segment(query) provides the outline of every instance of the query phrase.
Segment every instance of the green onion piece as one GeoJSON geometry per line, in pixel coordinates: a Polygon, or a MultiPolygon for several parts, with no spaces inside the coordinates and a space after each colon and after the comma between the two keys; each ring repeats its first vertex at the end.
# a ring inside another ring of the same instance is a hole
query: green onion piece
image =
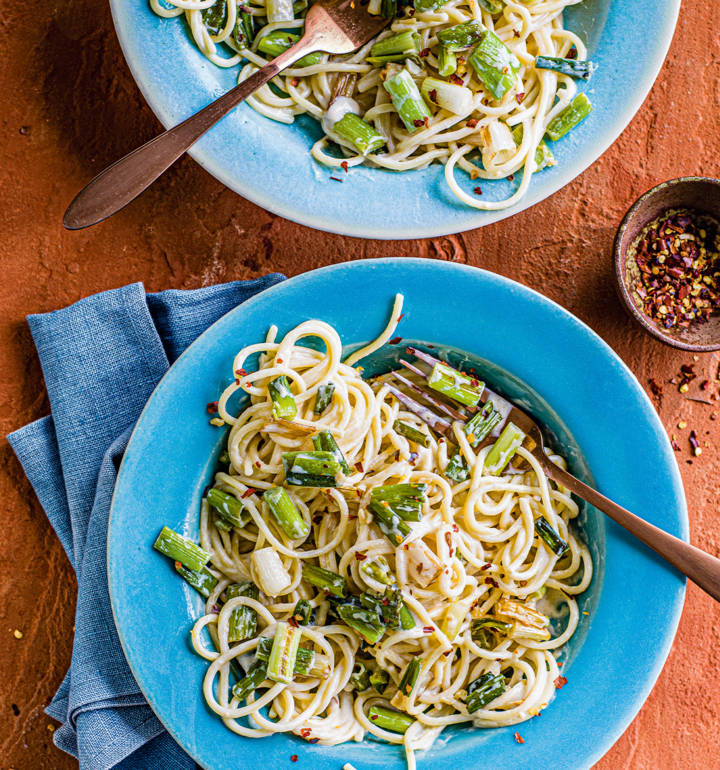
{"type": "Polygon", "coordinates": [[[254,20],[252,14],[242,11],[238,9],[236,26],[233,32],[233,40],[239,48],[250,48],[255,37],[254,20]]]}
{"type": "Polygon", "coordinates": [[[390,586],[396,584],[396,579],[387,561],[384,556],[379,555],[372,560],[363,562],[360,567],[359,570],[373,580],[383,585],[390,586]]]}
{"type": "Polygon", "coordinates": [[[359,692],[362,692],[370,687],[370,683],[369,679],[370,673],[366,666],[362,662],[358,661],[354,665],[353,670],[348,682],[353,688],[359,692]]]}
{"type": "Polygon", "coordinates": [[[451,455],[443,472],[446,477],[458,483],[466,480],[470,475],[470,469],[461,451],[458,449],[451,455]]]}
{"type": "MultiPolygon", "coordinates": [[[[312,650],[301,647],[298,647],[294,667],[294,673],[303,676],[311,675],[315,661],[315,654],[312,650]]],[[[274,642],[272,638],[266,636],[259,639],[256,651],[257,660],[267,664],[271,654],[274,642]]]]}
{"type": "Polygon", "coordinates": [[[503,2],[500,0],[479,0],[480,6],[486,11],[492,14],[496,14],[501,12],[503,7],[503,2]]]}
{"type": "Polygon", "coordinates": [[[310,526],[303,518],[285,489],[281,487],[273,487],[263,492],[263,497],[273,515],[285,534],[292,539],[305,538],[309,534],[310,526]]]}
{"type": "Polygon", "coordinates": [[[421,84],[421,93],[429,104],[433,104],[454,114],[463,115],[471,112],[473,104],[473,95],[470,89],[462,85],[457,85],[432,77],[426,77],[421,84]]]}
{"type": "Polygon", "coordinates": [[[370,684],[380,695],[384,692],[388,685],[389,681],[389,674],[383,670],[378,670],[371,673],[369,677],[370,684]]]}
{"type": "Polygon", "coordinates": [[[382,599],[368,593],[361,594],[359,598],[360,604],[364,607],[375,612],[379,622],[382,626],[386,626],[392,629],[399,629],[399,619],[400,595],[398,591],[390,593],[389,597],[382,599]]]}
{"type": "Polygon", "coordinates": [[[463,373],[443,363],[435,364],[428,380],[428,385],[434,390],[467,406],[475,406],[483,393],[485,385],[475,377],[463,373]]]}
{"type": "Polygon", "coordinates": [[[553,553],[559,557],[565,556],[569,549],[569,545],[561,538],[559,534],[547,521],[544,517],[540,516],[535,521],[535,530],[553,553]]]}
{"type": "MultiPolygon", "coordinates": [[[[276,30],[264,36],[258,42],[257,50],[272,58],[275,58],[292,46],[300,39],[300,36],[283,30],[276,30]]],[[[317,64],[322,60],[322,52],[315,52],[306,55],[291,66],[296,67],[305,67],[317,64]]]]}
{"type": "Polygon", "coordinates": [[[341,469],[337,460],[331,452],[323,451],[315,451],[313,452],[290,452],[282,454],[282,458],[287,484],[310,487],[337,487],[337,476],[341,469]]]}
{"type": "Polygon", "coordinates": [[[371,501],[383,504],[391,513],[395,514],[405,521],[420,521],[422,517],[422,510],[426,498],[425,493],[427,484],[404,483],[400,484],[383,486],[374,488],[371,492],[371,501]]]}
{"type": "Polygon", "coordinates": [[[311,621],[313,613],[313,608],[309,601],[300,598],[294,607],[292,617],[301,625],[309,625],[311,621]]]}
{"type": "Polygon", "coordinates": [[[588,97],[583,93],[576,95],[572,102],[551,120],[546,129],[546,136],[550,139],[554,141],[558,140],[576,126],[592,112],[593,107],[588,97]]]}
{"type": "Polygon", "coordinates": [[[379,149],[385,145],[385,138],[370,124],[352,112],[348,112],[339,120],[333,126],[333,131],[343,138],[352,143],[361,154],[366,155],[379,149]]]}
{"type": "Polygon", "coordinates": [[[502,415],[496,411],[492,402],[488,401],[464,426],[464,431],[471,446],[476,447],[489,436],[492,431],[502,420],[502,415]]]}
{"type": "Polygon", "coordinates": [[[216,586],[219,581],[205,568],[197,572],[184,566],[176,560],[175,565],[176,571],[184,578],[186,582],[194,588],[203,596],[207,598],[216,586]]]}
{"type": "Polygon", "coordinates": [[[440,44],[453,53],[469,48],[478,43],[481,38],[484,27],[479,21],[469,21],[440,30],[437,34],[437,37],[440,44]]]}
{"type": "Polygon", "coordinates": [[[250,668],[245,676],[236,683],[232,691],[234,697],[241,701],[243,701],[263,683],[267,677],[266,670],[266,664],[263,662],[255,662],[250,668]]]}
{"type": "Polygon", "coordinates": [[[415,721],[412,717],[401,712],[390,709],[377,705],[372,705],[368,711],[368,717],[372,723],[383,729],[397,733],[404,734],[407,730],[415,721]]]}
{"type": "Polygon", "coordinates": [[[230,461],[229,454],[227,450],[223,450],[218,458],[218,463],[222,465],[229,465],[230,461]]]}
{"type": "Polygon", "coordinates": [[[331,571],[318,566],[303,564],[302,571],[302,575],[304,580],[314,586],[324,590],[333,595],[342,598],[346,597],[348,593],[347,581],[343,576],[331,571]]]}
{"type": "Polygon", "coordinates": [[[520,68],[520,61],[500,39],[490,29],[483,32],[479,43],[470,56],[469,61],[481,81],[489,92],[498,100],[502,99],[507,92],[515,84],[515,74],[520,68]]]}
{"type": "Polygon", "coordinates": [[[586,80],[588,80],[597,67],[592,61],[585,60],[569,59],[557,57],[537,56],[535,63],[536,69],[544,69],[558,72],[565,75],[586,80]]]}
{"type": "Polygon", "coordinates": [[[376,612],[361,606],[355,606],[351,604],[341,604],[336,607],[336,612],[341,619],[350,627],[359,633],[365,640],[368,644],[373,645],[381,639],[385,630],[381,624],[378,616],[376,612]]]}
{"type": "Polygon", "coordinates": [[[335,458],[344,474],[349,475],[350,469],[345,458],[332,433],[325,430],[313,437],[312,441],[316,450],[330,452],[335,458]]]}
{"type": "Polygon", "coordinates": [[[386,536],[393,546],[397,546],[410,534],[411,528],[402,518],[380,502],[370,500],[369,508],[378,527],[381,531],[386,536]]]}
{"type": "Polygon", "coordinates": [[[233,528],[231,524],[226,521],[216,514],[214,514],[212,520],[213,523],[216,528],[226,532],[230,532],[233,528]]]}
{"type": "Polygon", "coordinates": [[[479,644],[484,649],[492,650],[496,645],[495,634],[509,633],[512,627],[512,624],[492,618],[486,618],[471,620],[471,638],[479,644]]]}
{"type": "Polygon", "coordinates": [[[426,447],[430,446],[430,437],[424,432],[407,423],[396,419],[392,427],[397,433],[404,436],[419,445],[426,447]]]}
{"type": "Polygon", "coordinates": [[[409,72],[405,68],[382,84],[390,97],[394,107],[407,130],[411,133],[424,126],[426,119],[430,118],[431,114],[415,82],[409,72]]]}
{"type": "Polygon", "coordinates": [[[414,628],[416,624],[412,614],[404,602],[401,602],[399,611],[400,627],[404,630],[408,630],[414,628]]]}
{"type": "Polygon", "coordinates": [[[202,9],[201,16],[203,24],[211,35],[217,35],[224,30],[227,19],[227,5],[226,0],[216,0],[216,2],[208,8],[202,9]]]}
{"type": "Polygon", "coordinates": [[[319,386],[316,395],[313,411],[315,415],[322,415],[331,403],[333,395],[335,391],[335,385],[331,382],[319,386]]]}
{"type": "MultiPolygon", "coordinates": [[[[241,642],[254,636],[257,632],[257,612],[249,606],[239,606],[231,613],[228,630],[228,641],[232,643],[241,642]]],[[[225,590],[226,601],[238,597],[247,597],[257,600],[259,595],[259,590],[250,580],[242,583],[229,585],[225,590]]]]}
{"type": "MultiPolygon", "coordinates": [[[[536,173],[547,167],[556,165],[555,159],[547,143],[542,139],[536,149],[535,153],[536,173]]],[[[523,128],[522,124],[517,124],[512,130],[512,136],[515,142],[518,147],[522,142],[523,132],[523,128]]]]}
{"type": "Polygon", "coordinates": [[[269,383],[268,388],[272,403],[272,414],[275,419],[293,420],[297,413],[297,405],[291,390],[289,377],[282,375],[269,383]]]}
{"type": "Polygon", "coordinates": [[[525,433],[512,422],[508,422],[504,429],[487,454],[485,460],[485,468],[490,475],[498,475],[503,471],[525,439],[525,433]]]}
{"type": "Polygon", "coordinates": [[[385,18],[394,18],[397,14],[397,0],[381,0],[380,10],[380,14],[385,18]]]}
{"type": "Polygon", "coordinates": [[[438,48],[438,73],[443,77],[448,77],[457,71],[457,57],[453,51],[441,44],[438,48]]]}
{"type": "Polygon", "coordinates": [[[266,12],[268,23],[290,21],[294,20],[293,0],[266,0],[266,12]]]}
{"type": "Polygon", "coordinates": [[[154,544],[155,549],[192,570],[201,571],[210,559],[210,554],[200,546],[189,539],[182,536],[165,526],[159,534],[154,544]]]}
{"type": "Polygon", "coordinates": [[[274,681],[288,684],[292,682],[294,673],[298,649],[302,634],[301,628],[293,626],[284,621],[278,621],[267,666],[267,677],[274,681]]]}
{"type": "Polygon", "coordinates": [[[390,61],[404,61],[405,58],[412,56],[418,56],[420,49],[420,36],[416,33],[409,31],[405,31],[377,41],[371,48],[370,55],[366,60],[371,63],[384,63],[390,61]]]}
{"type": "Polygon", "coordinates": [[[244,513],[244,505],[233,495],[227,493],[215,488],[208,490],[206,499],[210,506],[217,512],[218,516],[231,526],[243,527],[249,522],[249,515],[244,513]]]}
{"type": "Polygon", "coordinates": [[[414,0],[413,5],[417,13],[432,11],[437,9],[444,5],[447,0],[414,0]]]}
{"type": "Polygon", "coordinates": [[[417,657],[413,657],[405,670],[398,686],[398,691],[405,696],[409,696],[416,683],[422,666],[421,659],[417,657]]]}
{"type": "Polygon", "coordinates": [[[468,694],[465,701],[468,713],[472,713],[485,706],[505,692],[506,688],[505,678],[500,675],[494,675],[490,673],[486,673],[474,680],[468,687],[468,694]]]}

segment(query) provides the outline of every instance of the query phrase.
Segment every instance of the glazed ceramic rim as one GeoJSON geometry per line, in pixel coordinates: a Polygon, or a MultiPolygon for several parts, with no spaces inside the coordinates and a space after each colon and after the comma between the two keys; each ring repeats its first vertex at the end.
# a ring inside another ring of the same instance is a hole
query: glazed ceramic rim
{"type": "MultiPolygon", "coordinates": [[[[523,199],[513,207],[497,211],[484,211],[468,208],[449,224],[443,224],[443,219],[434,224],[424,225],[417,223],[410,225],[395,224],[391,216],[380,226],[342,220],[336,215],[323,216],[277,200],[271,192],[246,185],[229,174],[220,160],[200,142],[187,153],[209,173],[227,187],[246,199],[272,213],[302,225],[327,232],[354,237],[390,240],[439,237],[476,229],[502,220],[537,204],[559,191],[596,161],[616,140],[632,119],[645,100],[663,64],[673,37],[680,8],[680,0],[667,0],[663,7],[664,17],[660,30],[653,40],[653,47],[643,58],[642,72],[635,74],[636,82],[632,98],[627,99],[623,109],[612,116],[599,140],[594,137],[585,144],[562,169],[553,169],[558,175],[546,187],[540,183],[533,184],[523,199]]],[[[166,129],[176,123],[163,99],[161,84],[155,81],[147,65],[133,57],[132,21],[125,0],[110,0],[112,18],[125,60],[147,104],[166,129]]]]}
{"type": "MultiPolygon", "coordinates": [[[[633,300],[627,282],[626,258],[628,253],[622,249],[622,240],[627,229],[642,205],[662,191],[680,184],[706,183],[720,188],[720,179],[712,177],[688,176],[675,178],[659,183],[642,194],[630,207],[624,216],[618,228],[614,241],[613,247],[616,287],[621,300],[628,313],[649,333],[671,347],[697,353],[720,350],[720,341],[716,343],[698,344],[688,343],[674,337],[661,329],[639,309],[633,300]]],[[[645,222],[643,227],[649,223],[645,222]]]]}
{"type": "MultiPolygon", "coordinates": [[[[456,280],[463,286],[479,281],[490,293],[498,292],[513,304],[518,301],[532,318],[516,321],[524,326],[539,314],[546,320],[542,326],[564,331],[564,345],[583,350],[611,382],[628,394],[618,401],[644,425],[644,440],[655,449],[651,451],[653,468],[662,467],[662,474],[656,474],[662,500],[668,511],[665,515],[672,523],[657,522],[687,541],[689,529],[687,511],[678,467],[663,426],[647,395],[633,374],[606,343],[579,319],[546,297],[509,279],[469,266],[423,259],[381,259],[338,264],[305,273],[267,289],[223,317],[199,337],[178,360],[161,381],[148,402],[133,432],[123,459],[113,497],[108,532],[108,583],[113,613],[120,639],[131,669],[151,707],[178,743],[205,767],[221,767],[216,753],[196,743],[195,727],[184,723],[167,703],[167,688],[160,679],[154,691],[150,680],[158,678],[156,654],[148,656],[132,645],[137,627],[127,623],[128,606],[132,606],[132,597],[123,595],[125,573],[121,564],[128,561],[128,542],[133,544],[130,550],[146,558],[151,542],[138,542],[136,533],[130,533],[120,520],[130,506],[138,504],[127,498],[127,478],[143,457],[141,449],[135,449],[148,435],[142,436],[150,411],[163,408],[162,399],[176,376],[201,350],[209,355],[220,335],[231,331],[238,317],[255,312],[255,306],[265,306],[283,298],[283,292],[308,289],[331,278],[335,279],[350,271],[350,279],[360,286],[370,278],[391,277],[391,271],[400,266],[408,270],[422,271],[423,287],[430,278],[456,280]],[[149,681],[142,676],[150,670],[149,681]]],[[[632,679],[623,685],[621,697],[598,723],[597,729],[588,727],[586,734],[594,737],[578,744],[576,754],[562,763],[564,767],[589,767],[611,747],[634,719],[653,687],[667,659],[677,628],[685,597],[685,582],[658,557],[638,547],[633,539],[608,522],[611,532],[606,533],[605,541],[620,549],[630,546],[635,569],[673,589],[665,592],[643,633],[651,633],[652,645],[633,665],[637,664],[632,679]]],[[[282,743],[282,757],[286,758],[290,750],[311,762],[310,767],[330,768],[324,756],[303,742],[282,743]]],[[[587,647],[592,655],[598,644],[612,644],[611,639],[617,640],[618,629],[611,624],[594,628],[595,641],[591,644],[589,635],[579,650],[578,655],[587,647]]],[[[251,743],[258,758],[272,760],[280,755],[275,747],[251,743]]],[[[438,770],[444,761],[428,757],[422,762],[428,770],[438,770]]],[[[611,585],[618,586],[617,578],[609,583],[607,575],[602,584],[601,594],[611,585]]],[[[473,757],[483,748],[481,741],[472,745],[473,757]]],[[[568,385],[561,380],[558,385],[560,392],[567,392],[568,385]]],[[[624,666],[628,659],[618,652],[619,665],[624,666]]],[[[628,627],[623,637],[629,644],[632,633],[628,627]]],[[[581,688],[577,696],[584,702],[585,690],[581,688]]],[[[137,563],[133,562],[131,572],[135,580],[137,563]]],[[[625,455],[621,450],[615,459],[621,462],[625,455]]],[[[540,723],[533,720],[524,729],[529,729],[540,723]]],[[[616,693],[617,681],[612,679],[612,691],[616,693]]],[[[645,495],[646,488],[644,484],[639,494],[645,495]]],[[[451,757],[457,755],[457,750],[448,752],[451,757]]],[[[374,292],[385,292],[385,285],[374,292]]],[[[620,487],[628,482],[624,475],[620,487]]],[[[604,463],[604,473],[608,472],[608,464],[604,463]]],[[[153,651],[158,639],[153,637],[153,651]]]]}

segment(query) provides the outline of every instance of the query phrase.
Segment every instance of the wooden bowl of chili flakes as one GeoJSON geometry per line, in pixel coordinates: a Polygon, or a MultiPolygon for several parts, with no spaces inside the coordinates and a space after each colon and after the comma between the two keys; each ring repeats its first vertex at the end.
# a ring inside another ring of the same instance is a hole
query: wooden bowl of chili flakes
{"type": "Polygon", "coordinates": [[[627,311],[651,334],[671,346],[696,352],[720,350],[720,179],[700,177],[684,177],[663,182],[643,194],[629,209],[618,228],[614,245],[615,277],[619,296],[627,311]]]}

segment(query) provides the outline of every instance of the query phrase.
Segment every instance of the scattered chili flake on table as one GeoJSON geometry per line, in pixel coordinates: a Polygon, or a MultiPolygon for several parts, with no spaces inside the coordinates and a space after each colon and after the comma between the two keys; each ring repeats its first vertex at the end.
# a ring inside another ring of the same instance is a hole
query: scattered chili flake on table
{"type": "Polygon", "coordinates": [[[298,761],[298,755],[291,755],[290,760],[294,763],[298,761]]]}
{"type": "Polygon", "coordinates": [[[477,195],[482,195],[482,192],[481,187],[477,186],[473,189],[473,193],[477,195]]]}
{"type": "Polygon", "coordinates": [[[562,676],[559,676],[555,678],[553,682],[556,688],[556,689],[560,690],[567,682],[568,681],[566,677],[562,676]]]}
{"type": "Polygon", "coordinates": [[[519,744],[524,744],[525,740],[520,736],[519,732],[514,732],[514,737],[515,741],[519,744]]]}
{"type": "Polygon", "coordinates": [[[206,407],[208,413],[213,414],[218,412],[218,401],[212,401],[214,402],[209,402],[206,407]]]}
{"type": "Polygon", "coordinates": [[[390,339],[388,344],[394,345],[399,343],[402,342],[402,337],[397,336],[390,339]]]}
{"type": "Polygon", "coordinates": [[[685,209],[667,210],[647,225],[628,249],[627,276],[632,285],[635,302],[642,311],[664,329],[686,329],[694,322],[704,323],[713,315],[720,313],[720,225],[714,218],[685,209]]]}
{"type": "Polygon", "coordinates": [[[345,173],[348,173],[348,162],[346,161],[342,161],[340,165],[343,169],[345,173]]]}

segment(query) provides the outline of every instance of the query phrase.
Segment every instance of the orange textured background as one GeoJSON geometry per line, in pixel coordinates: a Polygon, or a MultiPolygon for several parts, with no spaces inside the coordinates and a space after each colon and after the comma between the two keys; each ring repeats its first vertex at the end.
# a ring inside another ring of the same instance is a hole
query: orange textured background
{"type": "MultiPolygon", "coordinates": [[[[647,388],[649,377],[665,384],[663,396],[654,400],[668,431],[679,435],[678,460],[687,491],[693,542],[717,554],[720,550],[720,420],[710,420],[717,407],[686,401],[668,381],[693,356],[671,350],[643,333],[623,315],[613,292],[610,245],[620,217],[635,197],[658,181],[685,174],[717,175],[720,161],[720,44],[711,0],[686,0],[670,54],[650,97],[617,143],[589,170],[553,198],[506,221],[466,234],[422,241],[390,242],[356,240],[310,230],[270,215],[227,190],[186,157],[137,202],[111,220],[86,232],[67,233],[60,226],[61,215],[72,196],[92,175],[157,132],[160,126],[143,102],[120,53],[106,4],[84,0],[19,3],[0,0],[0,86],[2,139],[0,149],[0,436],[49,411],[41,373],[24,316],[61,307],[93,292],[140,280],[150,289],[190,288],[279,270],[291,275],[332,262],[395,255],[420,256],[468,263],[502,273],[545,293],[579,316],[613,346],[647,388]],[[687,435],[692,426],[709,445],[692,463],[687,435]],[[684,431],[676,427],[681,418],[689,423],[684,431]]],[[[70,662],[75,593],[73,572],[6,440],[0,437],[0,525],[4,542],[0,562],[0,768],[74,768],[77,763],[51,745],[50,719],[42,713],[70,662]]],[[[655,689],[631,727],[597,766],[603,770],[719,767],[720,607],[691,585],[674,648],[655,689]]],[[[708,354],[694,364],[700,373],[712,365],[708,354]]]]}

